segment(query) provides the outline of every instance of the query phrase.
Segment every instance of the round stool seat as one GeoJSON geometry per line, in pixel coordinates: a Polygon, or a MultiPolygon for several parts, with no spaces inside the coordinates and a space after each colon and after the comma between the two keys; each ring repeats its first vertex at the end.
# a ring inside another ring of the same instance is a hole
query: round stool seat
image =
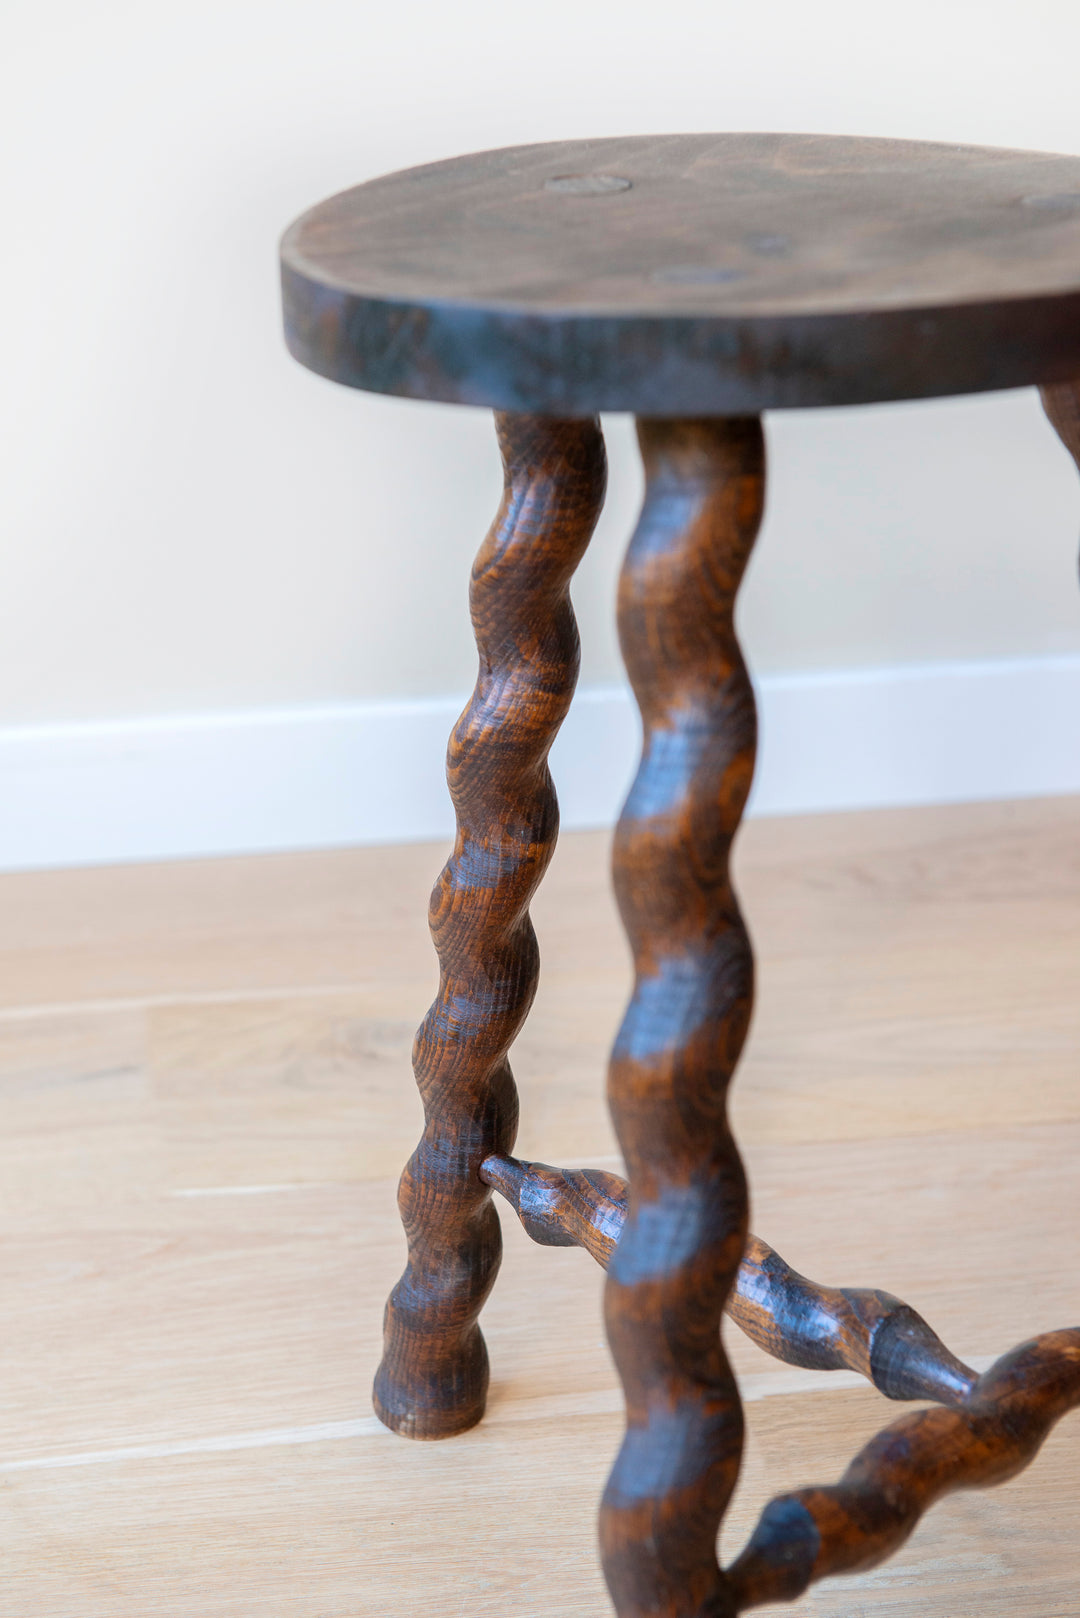
{"type": "Polygon", "coordinates": [[[289,228],[282,245],[287,342],[297,360],[337,382],[378,392],[533,413],[572,416],[603,410],[665,416],[728,414],[952,394],[1065,380],[1080,373],[1080,157],[915,142],[771,134],[720,134],[591,140],[519,147],[454,159],[382,177],[318,204],[289,228]]]}

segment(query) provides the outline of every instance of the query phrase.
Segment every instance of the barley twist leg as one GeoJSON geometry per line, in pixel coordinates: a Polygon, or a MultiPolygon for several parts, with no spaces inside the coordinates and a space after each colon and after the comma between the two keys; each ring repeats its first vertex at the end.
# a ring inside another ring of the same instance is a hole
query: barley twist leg
{"type": "Polygon", "coordinates": [[[489,1362],[477,1318],[493,1283],[501,1255],[500,1224],[478,1167],[487,1155],[512,1149],[517,1123],[517,1096],[507,1054],[531,1006],[538,978],[538,953],[527,905],[554,849],[559,811],[545,759],[571,700],[578,664],[578,638],[568,587],[599,514],[607,474],[598,423],[500,415],[496,419],[505,476],[504,500],[473,569],[470,601],[480,663],[474,696],[450,738],[447,772],[458,824],[455,848],[431,895],[430,924],[440,964],[439,993],[416,1037],[413,1068],[425,1109],[424,1134],[402,1177],[398,1200],[408,1242],[408,1264],[386,1307],[384,1355],[375,1382],[375,1411],[388,1426],[413,1438],[448,1437],[475,1424],[484,1412],[489,1362]]]}
{"type": "Polygon", "coordinates": [[[747,1031],[753,995],[752,950],[730,882],[729,853],[751,783],[756,738],[755,701],[732,625],[735,596],[760,521],[764,482],[763,439],[757,418],[639,422],[646,477],[645,503],[625,564],[619,595],[620,642],[645,725],[643,758],[616,834],[614,869],[617,896],[634,957],[636,986],[612,1055],[608,1094],[631,1185],[628,1220],[609,1268],[605,1299],[608,1335],[627,1399],[627,1431],[600,1508],[604,1571],[620,1618],[720,1618],[734,1610],[715,1552],[718,1528],[736,1479],[742,1444],[741,1405],[719,1336],[721,1313],[739,1267],[746,1237],[747,1200],[742,1165],[726,1119],[726,1090],[747,1031]]]}

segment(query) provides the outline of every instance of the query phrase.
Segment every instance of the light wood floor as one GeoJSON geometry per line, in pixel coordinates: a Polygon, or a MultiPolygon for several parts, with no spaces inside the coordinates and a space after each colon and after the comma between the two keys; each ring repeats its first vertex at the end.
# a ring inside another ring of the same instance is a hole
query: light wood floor
{"type": "MultiPolygon", "coordinates": [[[[0,1168],[0,1613],[5,1618],[242,1618],[601,1617],[608,1609],[594,1554],[594,1505],[620,1432],[619,1398],[601,1334],[599,1273],[582,1252],[533,1248],[508,1219],[505,1266],[485,1318],[495,1377],[489,1420],[456,1442],[417,1446],[384,1433],[369,1413],[382,1301],[403,1262],[393,1186],[421,1118],[407,1065],[411,1036],[436,982],[424,906],[442,851],[418,847],[5,877],[0,883],[0,1091],[5,1129],[0,1168]]],[[[753,1183],[755,1229],[821,1282],[885,1286],[921,1309],[960,1355],[985,1360],[1035,1332],[1080,1321],[1080,800],[751,822],[740,843],[740,886],[760,955],[760,1001],[733,1111],[753,1183]]],[[[999,1491],[957,1496],[935,1509],[900,1556],[868,1577],[824,1584],[788,1611],[810,1618],[1075,1618],[1080,1610],[1080,1416],[1059,1427],[1028,1475],[999,1491]]],[[[567,836],[534,911],[545,961],[541,994],[514,1061],[523,1096],[522,1154],[568,1165],[616,1163],[602,1096],[604,1056],[627,990],[626,954],[607,894],[605,837],[567,836]]],[[[836,1477],[858,1445],[900,1410],[846,1377],[793,1372],[733,1341],[749,1402],[749,1452],[724,1543],[733,1551],[771,1493],[836,1477]]]]}

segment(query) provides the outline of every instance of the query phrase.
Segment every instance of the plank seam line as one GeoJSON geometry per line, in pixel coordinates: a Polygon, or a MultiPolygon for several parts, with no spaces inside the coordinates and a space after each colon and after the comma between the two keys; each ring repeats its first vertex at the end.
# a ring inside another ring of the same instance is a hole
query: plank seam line
{"type": "MultiPolygon", "coordinates": [[[[354,1419],[240,1433],[62,1454],[27,1457],[0,1462],[0,1475],[35,1470],[60,1469],[217,1453],[224,1454],[259,1448],[282,1447],[365,1438],[394,1437],[374,1415],[354,1419]]],[[[492,1405],[493,1422],[552,1418],[563,1414],[594,1415],[616,1414],[622,1407],[621,1394],[615,1389],[604,1389],[591,1396],[547,1396],[492,1405]]],[[[852,1372],[749,1375],[739,1380],[744,1402],[755,1402],[765,1398],[806,1393],[865,1390],[865,1379],[852,1372]]],[[[981,1372],[991,1366],[995,1356],[968,1356],[968,1363],[981,1372]]]]}

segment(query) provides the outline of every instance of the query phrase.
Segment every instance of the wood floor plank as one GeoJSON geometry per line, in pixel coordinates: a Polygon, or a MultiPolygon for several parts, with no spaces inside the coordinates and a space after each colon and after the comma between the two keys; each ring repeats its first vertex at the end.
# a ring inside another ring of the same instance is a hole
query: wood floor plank
{"type": "MultiPolygon", "coordinates": [[[[591,1618],[606,1610],[593,1539],[596,1498],[619,1435],[619,1398],[601,1327],[599,1273],[584,1253],[537,1249],[508,1217],[504,1268],[484,1317],[494,1370],[489,1420],[459,1441],[415,1446],[384,1433],[370,1414],[382,1301],[403,1260],[393,1182],[420,1129],[408,1048],[436,978],[423,912],[440,850],[414,847],[0,878],[0,1297],[0,1549],[4,1618],[248,1618],[411,1618],[416,1611],[591,1618]]],[[[920,1308],[957,1352],[984,1360],[1039,1330],[1080,1322],[1080,1059],[1080,802],[1044,801],[750,823],[739,850],[740,889],[759,953],[760,1001],[733,1108],[753,1187],[753,1224],[794,1264],[824,1283],[886,1286],[920,1308]]],[[[800,1618],[1075,1618],[1080,1565],[1080,1417],[1069,1418],[1022,1480],[938,1506],[897,1559],[864,1577],[823,1585],[786,1610],[800,1618]]],[[[548,1161],[618,1166],[602,1092],[606,1052],[627,992],[628,959],[606,883],[606,836],[566,837],[535,908],[545,967],[534,1013],[513,1055],[524,1106],[520,1150],[548,1161]]],[[[796,1484],[831,1481],[857,1447],[901,1409],[846,1379],[790,1371],[736,1336],[730,1350],[747,1389],[750,1443],[726,1539],[733,1549],[768,1497],[796,1484]]]]}
{"type": "MultiPolygon", "coordinates": [[[[12,1610],[56,1618],[112,1618],[115,1613],[157,1612],[235,1618],[250,1614],[358,1618],[427,1612],[501,1618],[508,1612],[578,1618],[607,1610],[592,1544],[595,1500],[618,1438],[617,1415],[578,1416],[569,1432],[564,1418],[509,1421],[494,1411],[488,1423],[451,1445],[411,1446],[384,1434],[350,1440],[22,1474],[4,1578],[12,1610]]],[[[785,1610],[795,1618],[923,1618],[929,1613],[962,1618],[1028,1613],[1043,1618],[1073,1618],[1080,1560],[1075,1510],[1076,1447],[1065,1429],[1050,1439],[1034,1469],[1005,1489],[956,1497],[939,1505],[895,1559],[869,1574],[824,1584],[785,1610]]],[[[727,1537],[737,1545],[769,1493],[796,1480],[834,1478],[852,1446],[875,1431],[881,1406],[872,1394],[850,1393],[771,1399],[752,1405],[748,1458],[727,1537]]]]}

